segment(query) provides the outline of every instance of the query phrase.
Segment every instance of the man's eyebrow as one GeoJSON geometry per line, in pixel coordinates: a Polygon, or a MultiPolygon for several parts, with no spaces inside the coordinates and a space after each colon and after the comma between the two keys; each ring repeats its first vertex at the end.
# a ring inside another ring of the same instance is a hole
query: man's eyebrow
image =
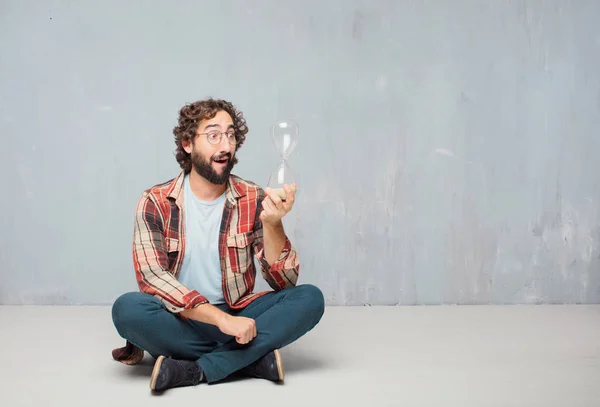
{"type": "MultiPolygon", "coordinates": [[[[217,124],[210,124],[206,126],[205,126],[204,130],[206,130],[210,128],[215,128],[220,126],[217,124]]],[[[231,123],[228,127],[228,129],[230,129],[234,128],[234,125],[232,124],[231,123]]]]}

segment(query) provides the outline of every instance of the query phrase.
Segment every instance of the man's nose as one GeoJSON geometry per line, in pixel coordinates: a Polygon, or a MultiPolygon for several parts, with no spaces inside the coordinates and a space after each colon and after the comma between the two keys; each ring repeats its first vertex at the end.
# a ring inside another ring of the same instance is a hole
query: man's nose
{"type": "Polygon", "coordinates": [[[228,137],[225,135],[223,135],[219,143],[219,148],[220,146],[221,151],[226,152],[231,152],[233,147],[229,142],[228,137]]]}

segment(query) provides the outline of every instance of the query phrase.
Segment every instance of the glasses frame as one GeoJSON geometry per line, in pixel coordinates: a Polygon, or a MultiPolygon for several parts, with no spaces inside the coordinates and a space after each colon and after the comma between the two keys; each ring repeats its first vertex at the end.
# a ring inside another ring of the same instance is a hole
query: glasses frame
{"type": "Polygon", "coordinates": [[[198,135],[206,135],[208,143],[212,145],[217,145],[221,143],[223,136],[223,135],[227,135],[227,141],[228,141],[230,145],[237,145],[238,143],[236,136],[237,136],[236,132],[237,131],[233,130],[233,143],[228,134],[231,130],[225,131],[227,132],[222,132],[218,130],[212,130],[208,132],[198,133],[198,135]],[[211,142],[209,136],[212,133],[216,133],[214,132],[219,133],[219,137],[217,141],[215,142],[211,142]]]}

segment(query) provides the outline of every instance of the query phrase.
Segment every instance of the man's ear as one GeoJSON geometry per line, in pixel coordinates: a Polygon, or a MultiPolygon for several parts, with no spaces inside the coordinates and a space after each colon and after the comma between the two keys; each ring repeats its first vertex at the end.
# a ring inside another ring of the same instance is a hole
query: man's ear
{"type": "Polygon", "coordinates": [[[182,139],[182,146],[185,151],[189,154],[191,154],[193,148],[193,144],[191,140],[184,139],[183,141],[182,139]]]}

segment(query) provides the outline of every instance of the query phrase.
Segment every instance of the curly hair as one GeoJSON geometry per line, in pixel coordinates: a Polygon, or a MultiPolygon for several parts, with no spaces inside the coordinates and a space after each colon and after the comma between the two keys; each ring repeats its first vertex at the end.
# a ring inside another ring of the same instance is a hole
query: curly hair
{"type": "MultiPolygon", "coordinates": [[[[210,97],[209,99],[187,104],[179,110],[178,125],[172,130],[175,137],[176,149],[175,155],[178,163],[185,173],[190,173],[192,166],[192,162],[191,155],[186,152],[183,147],[183,141],[193,141],[197,136],[197,131],[200,121],[213,118],[220,111],[226,111],[232,118],[237,141],[236,150],[240,148],[245,141],[248,128],[242,112],[237,110],[231,103],[224,100],[216,100],[210,97]]],[[[238,161],[235,155],[233,159],[233,164],[237,164],[238,161]]]]}

